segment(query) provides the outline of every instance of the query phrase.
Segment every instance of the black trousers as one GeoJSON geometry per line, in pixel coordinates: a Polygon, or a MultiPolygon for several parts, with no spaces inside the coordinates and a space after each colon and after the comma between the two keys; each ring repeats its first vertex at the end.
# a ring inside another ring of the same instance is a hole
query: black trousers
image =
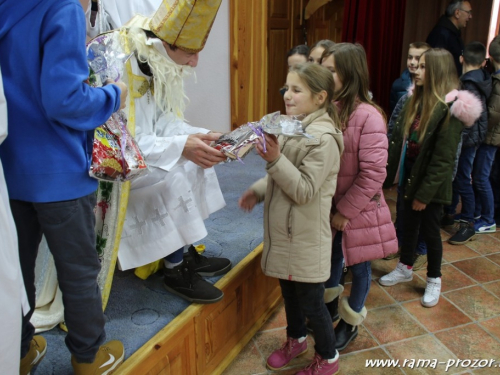
{"type": "Polygon", "coordinates": [[[441,265],[443,250],[442,242],[440,232],[440,224],[443,208],[442,204],[434,203],[428,204],[424,210],[420,211],[413,210],[411,200],[405,200],[403,214],[403,225],[404,227],[400,261],[406,265],[413,266],[413,257],[419,238],[419,233],[427,245],[427,255],[428,261],[427,276],[434,278],[441,277],[441,265]]]}
{"type": "Polygon", "coordinates": [[[10,201],[12,211],[18,233],[20,262],[31,311],[23,319],[21,349],[21,358],[27,354],[34,332],[34,328],[30,321],[35,305],[35,265],[38,249],[42,236],[44,234],[54,259],[60,288],[63,296],[65,322],[69,330],[65,341],[69,350],[79,362],[92,362],[100,346],[105,340],[104,325],[105,321],[100,290],[97,283],[97,278],[100,268],[95,245],[95,216],[93,210],[96,203],[95,193],[84,197],[68,201],[45,203],[37,203],[14,200],[10,201]]]}

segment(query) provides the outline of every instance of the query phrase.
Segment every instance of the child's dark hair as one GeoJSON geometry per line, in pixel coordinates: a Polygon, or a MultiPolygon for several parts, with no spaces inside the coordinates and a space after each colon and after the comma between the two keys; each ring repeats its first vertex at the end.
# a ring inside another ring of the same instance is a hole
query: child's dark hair
{"type": "Polygon", "coordinates": [[[305,56],[307,58],[309,54],[310,50],[308,46],[306,45],[297,45],[288,51],[287,55],[287,59],[289,57],[297,54],[305,56]]]}
{"type": "Polygon", "coordinates": [[[326,50],[336,44],[332,41],[328,39],[324,39],[317,42],[310,48],[310,52],[317,47],[321,47],[326,50]]]}
{"type": "Polygon", "coordinates": [[[328,69],[318,64],[303,63],[301,64],[297,64],[290,69],[290,73],[293,72],[297,73],[299,77],[309,89],[313,96],[319,94],[321,91],[325,91],[327,95],[322,107],[326,109],[329,115],[337,128],[339,125],[339,120],[336,106],[333,102],[334,90],[335,90],[334,86],[333,75],[328,69]]]}
{"type": "Polygon", "coordinates": [[[500,63],[500,35],[497,35],[491,42],[489,46],[489,51],[488,51],[490,56],[496,63],[500,63]]]}
{"type": "Polygon", "coordinates": [[[463,55],[463,59],[466,64],[474,67],[478,67],[482,65],[486,57],[486,47],[480,42],[475,41],[467,44],[464,48],[463,55]]]}

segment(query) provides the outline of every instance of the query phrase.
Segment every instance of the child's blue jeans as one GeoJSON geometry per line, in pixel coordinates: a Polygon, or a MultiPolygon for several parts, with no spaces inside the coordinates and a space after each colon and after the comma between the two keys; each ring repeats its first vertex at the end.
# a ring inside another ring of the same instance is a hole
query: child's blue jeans
{"type": "MultiPolygon", "coordinates": [[[[352,274],[352,280],[351,293],[349,297],[349,306],[356,312],[360,312],[364,306],[370,288],[371,278],[371,265],[369,261],[349,266],[349,268],[352,274]]],[[[324,284],[328,287],[334,287],[339,285],[343,270],[344,264],[344,259],[342,249],[342,232],[338,231],[334,239],[332,251],[331,278],[324,284]]]]}
{"type": "Polygon", "coordinates": [[[481,216],[481,220],[487,224],[491,224],[495,222],[494,217],[495,210],[494,207],[494,196],[490,181],[490,175],[497,150],[497,146],[482,144],[477,151],[474,164],[473,174],[472,174],[475,193],[475,201],[476,201],[474,217],[481,216]]]}
{"type": "Polygon", "coordinates": [[[444,207],[444,212],[450,215],[455,214],[460,196],[462,204],[460,219],[463,221],[472,222],[474,221],[475,204],[475,198],[471,180],[471,175],[472,173],[477,147],[468,147],[466,148],[462,148],[458,162],[457,171],[453,184],[453,192],[452,205],[444,207]]]}

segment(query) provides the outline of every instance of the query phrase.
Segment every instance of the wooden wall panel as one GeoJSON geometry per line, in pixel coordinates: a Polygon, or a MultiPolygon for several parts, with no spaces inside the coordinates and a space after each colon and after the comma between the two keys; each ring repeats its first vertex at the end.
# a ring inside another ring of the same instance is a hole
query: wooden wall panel
{"type": "Polygon", "coordinates": [[[286,54],[291,47],[292,37],[292,20],[293,0],[268,0],[269,7],[268,26],[268,40],[267,40],[269,55],[268,63],[267,67],[268,71],[268,94],[267,113],[278,111],[285,112],[285,108],[283,98],[279,92],[279,90],[285,82],[288,68],[286,54]]]}
{"type": "Polygon", "coordinates": [[[312,45],[318,41],[324,39],[329,39],[338,43],[342,41],[342,27],[344,8],[344,0],[332,0],[332,1],[321,7],[306,21],[308,40],[308,44],[312,45]]]}
{"type": "Polygon", "coordinates": [[[197,374],[197,361],[195,348],[196,346],[196,337],[194,324],[188,324],[193,321],[190,315],[197,305],[191,305],[185,312],[174,319],[171,323],[166,326],[129,358],[125,362],[116,373],[120,374],[141,375],[158,375],[197,374]]]}
{"type": "Polygon", "coordinates": [[[224,299],[216,304],[205,305],[195,304],[191,305],[129,358],[125,362],[116,373],[122,375],[177,375],[181,374],[198,375],[212,375],[221,374],[237,355],[242,350],[282,301],[278,279],[265,277],[261,268],[262,244],[239,263],[226,275],[217,282],[216,286],[224,292],[224,299]]]}
{"type": "Polygon", "coordinates": [[[307,21],[303,18],[304,14],[305,5],[308,0],[291,0],[291,33],[290,38],[289,49],[296,45],[305,44],[309,44],[307,38],[307,21]]]}
{"type": "Polygon", "coordinates": [[[280,88],[285,84],[288,68],[286,55],[288,51],[289,39],[290,31],[286,29],[271,29],[269,32],[269,63],[268,67],[269,71],[268,80],[268,98],[267,113],[278,111],[285,113],[285,108],[283,98],[279,91],[280,88]]]}
{"type": "Polygon", "coordinates": [[[243,348],[267,319],[281,299],[279,284],[277,279],[264,277],[260,264],[262,247],[260,247],[251,254],[244,260],[245,264],[238,264],[237,269],[238,276],[233,278],[231,282],[221,288],[224,292],[225,296],[222,302],[213,305],[213,309],[207,308],[195,319],[198,344],[198,362],[204,364],[204,369],[198,368],[198,374],[219,374],[230,364],[232,360],[243,348]]]}
{"type": "Polygon", "coordinates": [[[239,309],[243,297],[240,279],[236,284],[225,291],[224,299],[216,306],[211,309],[207,309],[195,319],[196,323],[198,339],[200,344],[198,349],[199,355],[199,374],[211,374],[236,343],[234,337],[241,337],[241,330],[246,324],[239,309]]]}
{"type": "Polygon", "coordinates": [[[270,23],[273,23],[282,20],[286,23],[288,23],[290,18],[292,3],[288,0],[269,0],[269,16],[268,18],[270,23]]]}
{"type": "Polygon", "coordinates": [[[230,33],[231,63],[230,67],[231,83],[231,125],[233,129],[249,121],[259,120],[266,113],[267,107],[267,15],[267,1],[263,0],[253,1],[230,0],[230,33]]]}

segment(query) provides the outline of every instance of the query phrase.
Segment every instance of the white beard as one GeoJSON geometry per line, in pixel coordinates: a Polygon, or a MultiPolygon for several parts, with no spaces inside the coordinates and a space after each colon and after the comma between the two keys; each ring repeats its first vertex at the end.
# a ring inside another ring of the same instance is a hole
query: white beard
{"type": "Polygon", "coordinates": [[[137,52],[138,60],[142,63],[147,63],[150,67],[153,75],[154,87],[154,99],[157,106],[165,113],[172,112],[178,117],[182,119],[186,105],[185,101],[188,100],[184,90],[184,77],[194,73],[193,67],[187,66],[182,66],[175,63],[168,55],[161,41],[155,38],[147,39],[143,30],[138,28],[131,28],[128,32],[127,36],[131,45],[131,49],[137,52]]]}

